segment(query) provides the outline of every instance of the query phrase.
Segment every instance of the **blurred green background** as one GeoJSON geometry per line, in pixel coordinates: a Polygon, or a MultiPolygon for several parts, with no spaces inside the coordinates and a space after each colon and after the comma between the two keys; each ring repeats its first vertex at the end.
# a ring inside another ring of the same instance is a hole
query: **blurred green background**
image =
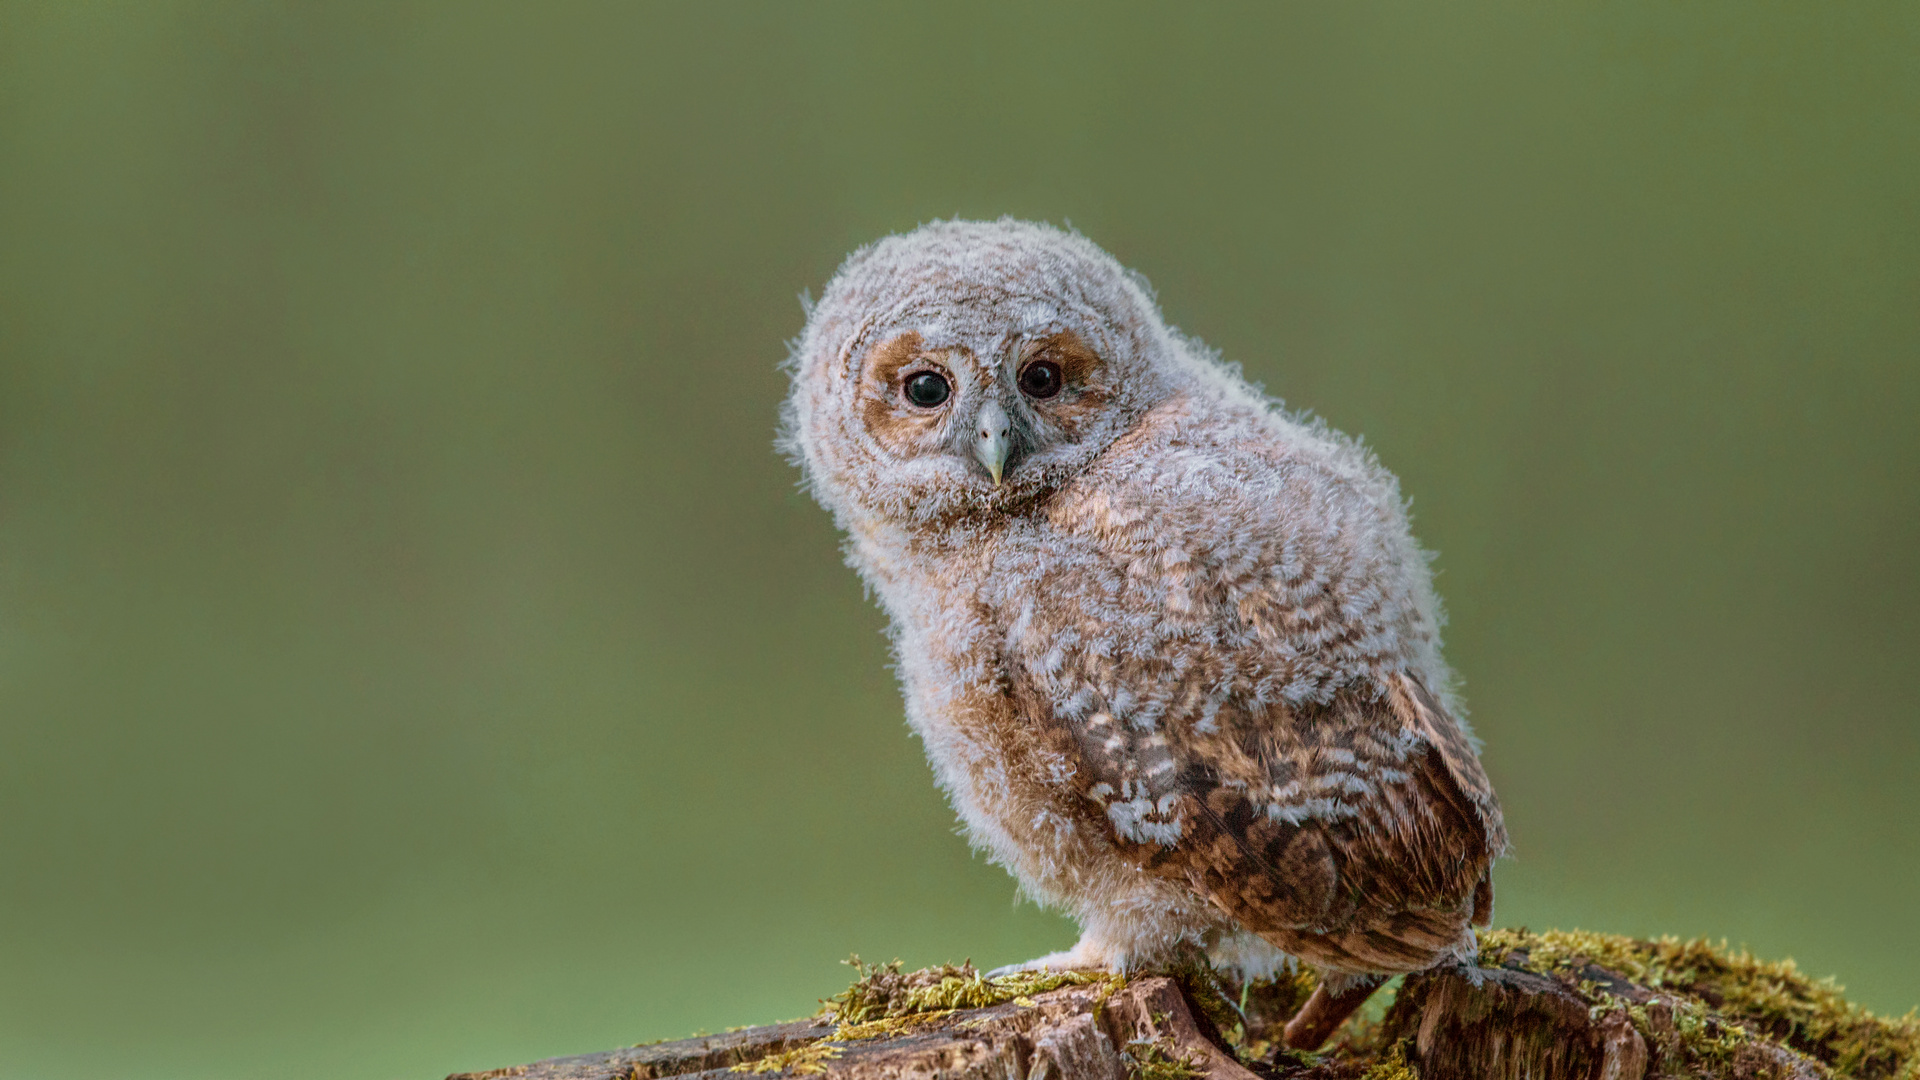
{"type": "Polygon", "coordinates": [[[1920,7],[1741,3],[1226,6],[45,3],[0,2],[0,1074],[10,1077],[423,1077],[804,1014],[846,981],[841,956],[1003,964],[1067,945],[1074,934],[965,849],[903,722],[877,614],[770,441],[801,289],[818,290],[851,247],[939,216],[1067,220],[1155,281],[1170,320],[1217,346],[1275,393],[1365,437],[1402,477],[1453,616],[1449,640],[1519,852],[1500,868],[1500,923],[1724,937],[1840,979],[1878,1011],[1920,1003],[1920,716],[1912,683],[1920,653],[1920,7]]]}

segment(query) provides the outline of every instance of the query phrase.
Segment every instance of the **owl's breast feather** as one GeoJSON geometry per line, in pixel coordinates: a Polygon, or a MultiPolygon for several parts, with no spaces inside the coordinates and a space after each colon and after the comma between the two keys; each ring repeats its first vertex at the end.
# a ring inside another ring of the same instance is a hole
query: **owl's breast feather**
{"type": "Polygon", "coordinates": [[[1435,628],[1439,619],[1424,557],[1412,540],[1392,477],[1361,449],[1324,429],[1306,427],[1262,408],[1226,407],[1204,411],[1184,397],[1161,405],[1055,497],[1035,521],[1008,529],[985,582],[1017,620],[1036,606],[1055,610],[1055,624],[1084,637],[1099,627],[1113,632],[1112,656],[1174,640],[1257,653],[1268,668],[1286,668],[1284,696],[1323,698],[1343,683],[1409,668],[1433,686],[1446,686],[1449,676],[1439,661],[1435,628]]]}

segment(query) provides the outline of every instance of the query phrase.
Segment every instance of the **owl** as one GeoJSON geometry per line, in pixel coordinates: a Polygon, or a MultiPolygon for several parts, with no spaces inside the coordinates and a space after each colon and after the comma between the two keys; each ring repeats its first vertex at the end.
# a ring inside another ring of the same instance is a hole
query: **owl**
{"type": "Polygon", "coordinates": [[[1396,480],[1358,443],[1263,396],[1203,345],[1167,326],[1145,281],[1078,233],[1008,219],[938,222],[860,248],[833,276],[792,348],[781,443],[845,535],[845,555],[887,611],[908,718],[971,841],[1014,875],[1027,896],[1072,915],[1083,931],[1074,947],[1023,967],[1129,971],[1199,951],[1256,976],[1297,960],[1321,971],[1321,985],[1285,1029],[1289,1045],[1315,1047],[1388,976],[1470,958],[1492,911],[1490,865],[1507,847],[1501,812],[1450,690],[1427,556],[1413,541],[1396,480]]]}

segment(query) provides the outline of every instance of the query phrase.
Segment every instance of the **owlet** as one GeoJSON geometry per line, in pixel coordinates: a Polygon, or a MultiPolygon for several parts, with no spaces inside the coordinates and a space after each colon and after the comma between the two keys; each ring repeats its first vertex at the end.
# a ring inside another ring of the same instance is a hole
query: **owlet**
{"type": "Polygon", "coordinates": [[[888,611],[908,716],[973,843],[1008,869],[1032,898],[1072,914],[1084,931],[1075,947],[1024,966],[1121,970],[1162,963],[1196,947],[1257,976],[1297,957],[1326,978],[1286,1031],[1289,1044],[1315,1046],[1388,975],[1470,958],[1492,908],[1490,865],[1507,846],[1500,811],[1467,729],[1451,705],[1427,557],[1412,539],[1396,481],[1360,444],[1265,397],[1201,344],[1166,325],[1145,282],[1081,235],[1006,219],[940,222],[863,247],[844,263],[814,307],[793,353],[782,441],[846,536],[847,557],[888,611]]]}

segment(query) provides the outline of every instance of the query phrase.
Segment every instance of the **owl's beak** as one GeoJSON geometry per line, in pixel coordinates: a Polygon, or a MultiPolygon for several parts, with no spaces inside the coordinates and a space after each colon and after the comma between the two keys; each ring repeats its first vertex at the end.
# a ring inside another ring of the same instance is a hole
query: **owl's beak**
{"type": "Polygon", "coordinates": [[[1010,435],[1010,422],[1004,409],[997,401],[989,400],[982,407],[976,419],[973,446],[975,456],[987,469],[996,487],[1000,485],[1011,442],[1010,435]]]}

